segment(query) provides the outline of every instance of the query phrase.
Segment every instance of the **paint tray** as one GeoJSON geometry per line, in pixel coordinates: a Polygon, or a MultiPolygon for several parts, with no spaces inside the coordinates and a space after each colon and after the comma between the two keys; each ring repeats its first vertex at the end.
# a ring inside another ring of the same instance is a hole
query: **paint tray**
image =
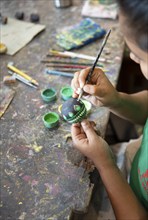
{"type": "Polygon", "coordinates": [[[57,40],[57,44],[66,50],[70,50],[72,49],[79,48],[92,42],[96,40],[97,39],[102,38],[106,33],[106,32],[99,24],[95,23],[92,19],[88,18],[84,19],[81,22],[70,28],[62,31],[56,36],[57,40]]]}

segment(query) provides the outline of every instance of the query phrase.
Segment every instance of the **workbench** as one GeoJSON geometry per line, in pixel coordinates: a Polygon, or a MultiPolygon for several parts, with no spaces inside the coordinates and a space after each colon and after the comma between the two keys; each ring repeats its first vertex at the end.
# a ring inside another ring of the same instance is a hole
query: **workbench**
{"type": "MultiPolygon", "coordinates": [[[[15,91],[15,95],[11,103],[1,119],[0,128],[1,138],[0,142],[1,148],[1,216],[3,220],[17,220],[57,220],[71,219],[75,210],[82,212],[87,212],[94,187],[89,178],[89,174],[93,169],[93,164],[77,151],[73,146],[70,134],[70,125],[60,118],[59,126],[53,129],[46,129],[41,118],[46,112],[53,111],[59,113],[58,108],[63,102],[60,96],[60,89],[66,85],[70,85],[71,79],[66,77],[49,75],[44,72],[45,66],[41,61],[46,55],[50,49],[61,49],[56,44],[55,34],[57,30],[77,23],[82,19],[81,14],[83,3],[81,0],[73,0],[73,6],[61,9],[55,7],[52,0],[27,0],[17,0],[9,1],[1,0],[1,11],[3,15],[14,18],[16,11],[25,11],[25,20],[29,21],[30,14],[34,12],[38,12],[40,16],[40,24],[46,25],[46,30],[37,35],[30,43],[23,48],[15,56],[1,55],[0,59],[1,72],[0,76],[1,82],[7,74],[7,63],[13,61],[18,68],[23,70],[39,82],[39,89],[32,88],[18,81],[10,87],[15,91]],[[58,96],[57,100],[47,104],[41,99],[41,91],[49,87],[54,87],[58,92],[58,96]]],[[[98,19],[93,19],[106,29],[112,28],[112,32],[102,56],[106,58],[112,62],[103,63],[108,70],[107,76],[116,87],[123,55],[124,45],[123,39],[118,26],[118,21],[98,19]]],[[[109,116],[109,112],[105,107],[97,108],[93,106],[90,114],[88,118],[95,121],[102,136],[104,136],[109,116]]],[[[98,40],[80,49],[74,50],[75,52],[89,55],[96,56],[102,40],[98,40]]]]}

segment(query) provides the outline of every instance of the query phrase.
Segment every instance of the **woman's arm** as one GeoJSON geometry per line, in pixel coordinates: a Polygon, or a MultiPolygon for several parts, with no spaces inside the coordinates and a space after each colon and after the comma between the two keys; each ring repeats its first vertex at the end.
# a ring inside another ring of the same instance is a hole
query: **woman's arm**
{"type": "Polygon", "coordinates": [[[148,215],[146,211],[137,199],[135,195],[120,171],[117,166],[113,164],[109,164],[103,167],[98,166],[97,161],[95,164],[99,172],[104,185],[108,194],[108,196],[112,205],[116,218],[116,219],[123,220],[129,219],[138,220],[144,220],[148,219],[148,215]]]}
{"type": "Polygon", "coordinates": [[[80,124],[76,124],[72,125],[72,137],[74,145],[80,152],[92,160],[99,172],[102,179],[104,185],[107,191],[108,195],[113,207],[116,218],[120,220],[144,220],[148,219],[147,212],[138,200],[126,180],[122,175],[115,162],[111,151],[107,143],[100,137],[96,134],[90,123],[86,119],[80,124]]]}
{"type": "Polygon", "coordinates": [[[74,89],[74,93],[73,95],[75,98],[78,97],[78,88],[83,88],[83,89],[88,100],[92,102],[92,104],[100,106],[104,106],[109,108],[111,112],[121,117],[129,120],[137,124],[141,124],[144,125],[147,117],[148,115],[148,91],[143,91],[138,93],[132,94],[128,94],[122,93],[117,91],[106,76],[101,69],[97,68],[95,69],[93,73],[90,81],[89,84],[85,84],[86,78],[89,73],[90,67],[79,72],[76,72],[74,77],[72,81],[72,86],[74,89]]]}
{"type": "Polygon", "coordinates": [[[146,120],[148,116],[148,91],[143,91],[138,93],[137,93],[129,95],[130,94],[121,93],[119,92],[116,99],[115,99],[109,107],[110,111],[119,116],[123,118],[127,119],[132,122],[139,124],[144,125],[146,120]]]}

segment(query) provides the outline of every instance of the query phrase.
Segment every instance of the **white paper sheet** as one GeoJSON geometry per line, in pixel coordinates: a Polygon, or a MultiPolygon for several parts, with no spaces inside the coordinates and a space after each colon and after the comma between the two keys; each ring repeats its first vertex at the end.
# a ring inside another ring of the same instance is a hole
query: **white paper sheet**
{"type": "Polygon", "coordinates": [[[45,25],[36,24],[28,22],[26,22],[18,20],[12,18],[8,18],[8,22],[6,25],[2,25],[1,23],[0,30],[0,37],[1,42],[5,44],[7,48],[7,54],[12,55],[13,55],[17,52],[33,39],[37,34],[45,29],[45,25]]]}

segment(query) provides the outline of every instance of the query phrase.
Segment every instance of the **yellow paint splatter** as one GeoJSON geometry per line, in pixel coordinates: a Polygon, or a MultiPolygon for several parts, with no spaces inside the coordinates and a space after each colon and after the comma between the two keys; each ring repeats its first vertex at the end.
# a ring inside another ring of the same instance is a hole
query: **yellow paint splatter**
{"type": "Polygon", "coordinates": [[[38,153],[42,150],[43,146],[38,146],[36,142],[35,141],[34,145],[32,145],[33,150],[37,153],[38,153]]]}

